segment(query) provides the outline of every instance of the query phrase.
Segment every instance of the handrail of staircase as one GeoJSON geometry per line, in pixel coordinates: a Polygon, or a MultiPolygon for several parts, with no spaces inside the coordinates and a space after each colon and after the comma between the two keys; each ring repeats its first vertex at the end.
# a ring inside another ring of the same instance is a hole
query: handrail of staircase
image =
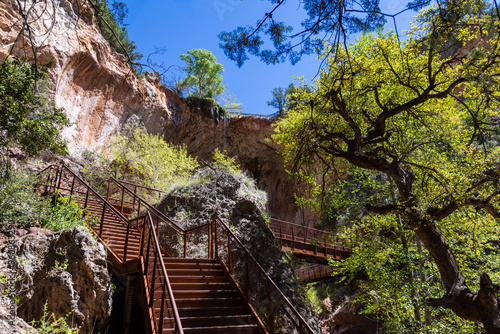
{"type": "MultiPolygon", "coordinates": [[[[126,224],[128,223],[128,219],[121,213],[103,197],[98,193],[89,185],[82,179],[72,171],[66,166],[65,165],[61,165],[61,175],[64,168],[66,170],[71,174],[91,192],[95,196],[101,201],[117,215],[122,221],[122,223],[126,224]]],[[[71,190],[71,194],[72,196],[73,189],[71,190]]]]}
{"type": "Polygon", "coordinates": [[[148,190],[150,190],[158,192],[165,193],[165,191],[155,188],[145,186],[135,183],[128,181],[123,180],[119,180],[120,183],[131,185],[135,187],[142,188],[148,190]]]}
{"type": "MultiPolygon", "coordinates": [[[[159,328],[158,333],[162,334],[163,330],[163,323],[165,303],[165,288],[166,288],[170,301],[174,317],[176,327],[175,329],[177,334],[182,334],[184,333],[173,292],[168,276],[164,262],[155,227],[153,225],[153,220],[149,211],[148,211],[146,215],[145,223],[150,222],[149,230],[153,237],[155,252],[154,251],[155,257],[154,261],[155,263],[159,260],[160,265],[162,274],[164,279],[164,285],[162,297],[160,313],[159,322],[159,328]]],[[[154,298],[154,290],[155,286],[154,277],[154,273],[153,277],[150,295],[154,298]]],[[[156,270],[154,267],[153,269],[155,272],[156,270]]]]}
{"type": "MultiPolygon", "coordinates": [[[[307,333],[311,334],[315,333],[310,326],[295,308],[288,299],[264,270],[253,256],[225,223],[221,219],[220,217],[216,217],[213,221],[214,226],[212,229],[215,234],[215,257],[218,257],[217,228],[219,225],[232,242],[238,249],[247,265],[253,268],[254,273],[258,275],[259,278],[265,282],[268,290],[268,298],[274,297],[280,300],[276,303],[281,306],[292,322],[301,333],[307,333]],[[296,323],[285,308],[285,304],[288,308],[298,320],[299,324],[296,323]]],[[[246,290],[247,299],[250,298],[250,286],[248,281],[247,284],[247,292],[246,290]]],[[[272,329],[273,324],[274,319],[271,319],[270,323],[272,329]]],[[[247,280],[249,279],[248,273],[246,274],[247,280]]],[[[230,247],[229,240],[228,241],[228,247],[230,247]]],[[[228,255],[230,258],[230,254],[228,249],[228,255]]],[[[271,329],[271,333],[274,331],[271,329]]]]}
{"type": "Polygon", "coordinates": [[[113,181],[119,186],[126,191],[132,196],[136,198],[146,207],[150,210],[152,211],[163,220],[167,222],[176,228],[179,232],[184,233],[185,233],[185,230],[170,219],[167,217],[160,211],[158,209],[151,205],[146,201],[138,195],[129,189],[119,180],[113,177],[110,177],[110,180],[113,181]]]}

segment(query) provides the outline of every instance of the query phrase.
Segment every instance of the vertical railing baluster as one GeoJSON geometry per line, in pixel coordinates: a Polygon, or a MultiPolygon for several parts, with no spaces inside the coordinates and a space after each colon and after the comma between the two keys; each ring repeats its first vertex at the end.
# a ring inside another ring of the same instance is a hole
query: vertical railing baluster
{"type": "Polygon", "coordinates": [[[110,190],[111,184],[111,179],[108,179],[108,183],[107,192],[106,199],[109,203],[110,190]]]}
{"type": "Polygon", "coordinates": [[[163,333],[164,314],[165,298],[165,288],[166,282],[163,282],[162,286],[163,286],[162,298],[161,300],[160,315],[159,322],[160,320],[159,327],[159,333],[163,333]]]}
{"type": "Polygon", "coordinates": [[[214,220],[214,240],[215,254],[215,258],[218,258],[218,235],[217,230],[218,224],[218,220],[214,220]]]}
{"type": "Polygon", "coordinates": [[[103,202],[103,209],[101,217],[100,227],[99,232],[99,237],[103,236],[102,235],[102,233],[104,221],[106,206],[105,202],[104,204],[103,202]]]}
{"type": "Polygon", "coordinates": [[[130,225],[130,220],[127,225],[127,228],[125,241],[124,250],[123,261],[126,262],[127,260],[128,241],[129,237],[130,225]]]}
{"type": "Polygon", "coordinates": [[[122,211],[120,211],[123,215],[124,199],[125,188],[123,185],[122,187],[122,192],[121,196],[120,209],[122,211]]]}
{"type": "Polygon", "coordinates": [[[76,177],[74,175],[73,178],[71,188],[70,194],[72,197],[73,193],[74,187],[76,177]]]}
{"type": "Polygon", "coordinates": [[[157,268],[157,259],[158,257],[157,250],[155,247],[154,254],[154,259],[153,270],[151,287],[150,294],[150,307],[153,307],[154,294],[156,274],[157,268]]]}
{"type": "Polygon", "coordinates": [[[230,236],[228,233],[228,259],[229,273],[232,274],[233,272],[232,254],[231,243],[230,236]]]}
{"type": "Polygon", "coordinates": [[[183,257],[186,258],[187,254],[187,234],[185,231],[183,234],[184,249],[183,252],[183,257]]]}
{"type": "Polygon", "coordinates": [[[213,258],[212,249],[212,226],[213,222],[211,222],[208,226],[208,258],[213,258]]]}
{"type": "Polygon", "coordinates": [[[146,261],[145,270],[147,275],[149,263],[150,245],[151,243],[151,239],[152,231],[151,233],[151,228],[150,226],[149,232],[147,244],[146,261]]]}

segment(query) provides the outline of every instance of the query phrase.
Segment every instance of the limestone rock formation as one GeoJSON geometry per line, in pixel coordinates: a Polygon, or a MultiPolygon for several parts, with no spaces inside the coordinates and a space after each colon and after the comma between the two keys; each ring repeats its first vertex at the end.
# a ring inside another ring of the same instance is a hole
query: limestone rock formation
{"type": "MultiPolygon", "coordinates": [[[[18,316],[28,322],[42,318],[44,304],[47,303],[47,311],[54,314],[55,318],[64,317],[69,313],[68,323],[74,327],[80,327],[80,333],[95,333],[104,332],[111,309],[111,280],[107,267],[106,253],[103,245],[94,240],[90,233],[83,226],[52,233],[29,234],[16,240],[17,255],[16,256],[18,280],[17,285],[18,306],[17,311],[18,316]]],[[[4,249],[0,254],[5,254],[4,249]]]]}

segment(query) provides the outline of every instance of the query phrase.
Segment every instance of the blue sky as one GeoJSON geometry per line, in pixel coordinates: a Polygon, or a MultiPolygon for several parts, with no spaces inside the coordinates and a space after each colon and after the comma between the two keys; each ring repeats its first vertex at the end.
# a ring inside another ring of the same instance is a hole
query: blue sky
{"type": "MultiPolygon", "coordinates": [[[[267,65],[254,57],[249,60],[240,68],[227,58],[219,47],[218,34],[223,31],[231,31],[238,26],[254,25],[255,21],[271,10],[274,6],[268,1],[246,0],[121,0],[129,7],[129,14],[125,20],[131,40],[135,41],[139,51],[146,56],[155,50],[155,46],[167,48],[163,56],[154,56],[154,60],[159,63],[163,62],[165,66],[183,66],[184,62],[179,59],[180,55],[191,49],[202,48],[210,50],[224,67],[223,80],[228,89],[245,107],[243,112],[255,114],[269,114],[275,111],[265,103],[271,99],[271,89],[279,86],[286,87],[294,80],[293,76],[303,76],[309,81],[317,74],[319,63],[314,55],[305,57],[296,65],[289,64],[267,65]]],[[[299,0],[288,0],[287,6],[275,14],[275,19],[282,19],[298,27],[304,15],[300,8],[299,0]]],[[[382,0],[381,9],[393,14],[403,9],[406,2],[394,0],[382,0]]],[[[411,16],[406,14],[398,18],[398,30],[407,29],[411,16]]],[[[166,76],[183,74],[175,67],[166,76]]]]}

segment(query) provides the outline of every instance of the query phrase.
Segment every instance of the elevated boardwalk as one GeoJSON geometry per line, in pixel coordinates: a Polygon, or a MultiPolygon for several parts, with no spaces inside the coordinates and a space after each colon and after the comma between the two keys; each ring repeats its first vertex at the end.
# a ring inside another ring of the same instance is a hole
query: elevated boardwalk
{"type": "Polygon", "coordinates": [[[277,219],[271,217],[269,227],[280,244],[283,249],[291,251],[296,258],[309,263],[327,265],[328,259],[337,260],[343,260],[351,255],[352,250],[339,244],[337,238],[331,234],[320,230],[277,219]]]}

